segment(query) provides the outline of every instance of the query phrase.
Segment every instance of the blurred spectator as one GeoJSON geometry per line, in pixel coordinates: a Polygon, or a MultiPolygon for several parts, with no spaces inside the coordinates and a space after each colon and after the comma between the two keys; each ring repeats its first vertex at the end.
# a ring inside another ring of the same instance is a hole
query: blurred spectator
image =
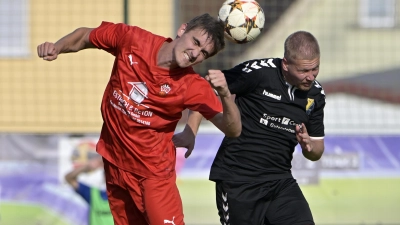
{"type": "Polygon", "coordinates": [[[83,173],[87,173],[99,169],[103,169],[103,163],[102,158],[99,156],[89,160],[84,164],[74,168],[73,170],[66,174],[65,179],[70,186],[88,203],[89,209],[89,217],[88,225],[109,225],[114,224],[112,215],[109,206],[107,194],[105,190],[102,190],[96,187],[90,186],[79,181],[78,180],[78,176],[83,173]]]}

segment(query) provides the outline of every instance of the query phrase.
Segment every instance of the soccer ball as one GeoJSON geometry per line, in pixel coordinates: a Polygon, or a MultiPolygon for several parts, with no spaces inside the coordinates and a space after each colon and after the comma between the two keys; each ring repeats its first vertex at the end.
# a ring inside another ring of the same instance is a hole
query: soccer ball
{"type": "Polygon", "coordinates": [[[225,23],[225,36],[230,40],[236,43],[243,44],[251,41],[255,39],[261,32],[264,26],[265,18],[264,12],[258,3],[254,0],[226,0],[222,5],[219,11],[218,18],[225,23]]]}

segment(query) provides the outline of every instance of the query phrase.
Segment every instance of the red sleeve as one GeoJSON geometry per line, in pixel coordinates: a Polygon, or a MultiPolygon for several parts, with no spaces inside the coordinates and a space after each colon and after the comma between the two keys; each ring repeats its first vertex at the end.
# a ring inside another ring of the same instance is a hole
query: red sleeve
{"type": "Polygon", "coordinates": [[[102,49],[110,53],[115,56],[116,54],[116,50],[118,46],[120,40],[122,40],[125,35],[130,29],[135,28],[121,23],[116,24],[108,22],[103,21],[101,25],[98,27],[92,30],[89,37],[90,42],[97,47],[97,48],[102,49]]]}
{"type": "Polygon", "coordinates": [[[202,77],[199,76],[193,80],[189,86],[187,92],[185,96],[184,103],[187,108],[193,111],[198,111],[208,120],[212,118],[217,114],[223,111],[221,102],[220,101],[213,90],[208,82],[202,77]]]}

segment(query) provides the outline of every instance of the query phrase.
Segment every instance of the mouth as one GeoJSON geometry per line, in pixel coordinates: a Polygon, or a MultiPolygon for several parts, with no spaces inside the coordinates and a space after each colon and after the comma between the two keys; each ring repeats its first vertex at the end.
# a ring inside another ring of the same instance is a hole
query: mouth
{"type": "Polygon", "coordinates": [[[193,63],[194,60],[190,57],[188,53],[184,52],[184,57],[191,63],[193,63]]]}
{"type": "Polygon", "coordinates": [[[312,86],[314,82],[309,82],[301,84],[306,87],[308,87],[312,86]]]}

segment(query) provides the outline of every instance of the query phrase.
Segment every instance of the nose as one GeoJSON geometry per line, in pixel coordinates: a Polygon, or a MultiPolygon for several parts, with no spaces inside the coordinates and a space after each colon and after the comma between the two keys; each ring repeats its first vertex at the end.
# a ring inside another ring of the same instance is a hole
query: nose
{"type": "Polygon", "coordinates": [[[197,58],[201,53],[201,48],[196,48],[194,49],[193,49],[192,53],[194,58],[197,58]]]}
{"type": "Polygon", "coordinates": [[[309,81],[314,81],[316,77],[313,72],[314,71],[310,71],[306,76],[306,80],[309,81]]]}

